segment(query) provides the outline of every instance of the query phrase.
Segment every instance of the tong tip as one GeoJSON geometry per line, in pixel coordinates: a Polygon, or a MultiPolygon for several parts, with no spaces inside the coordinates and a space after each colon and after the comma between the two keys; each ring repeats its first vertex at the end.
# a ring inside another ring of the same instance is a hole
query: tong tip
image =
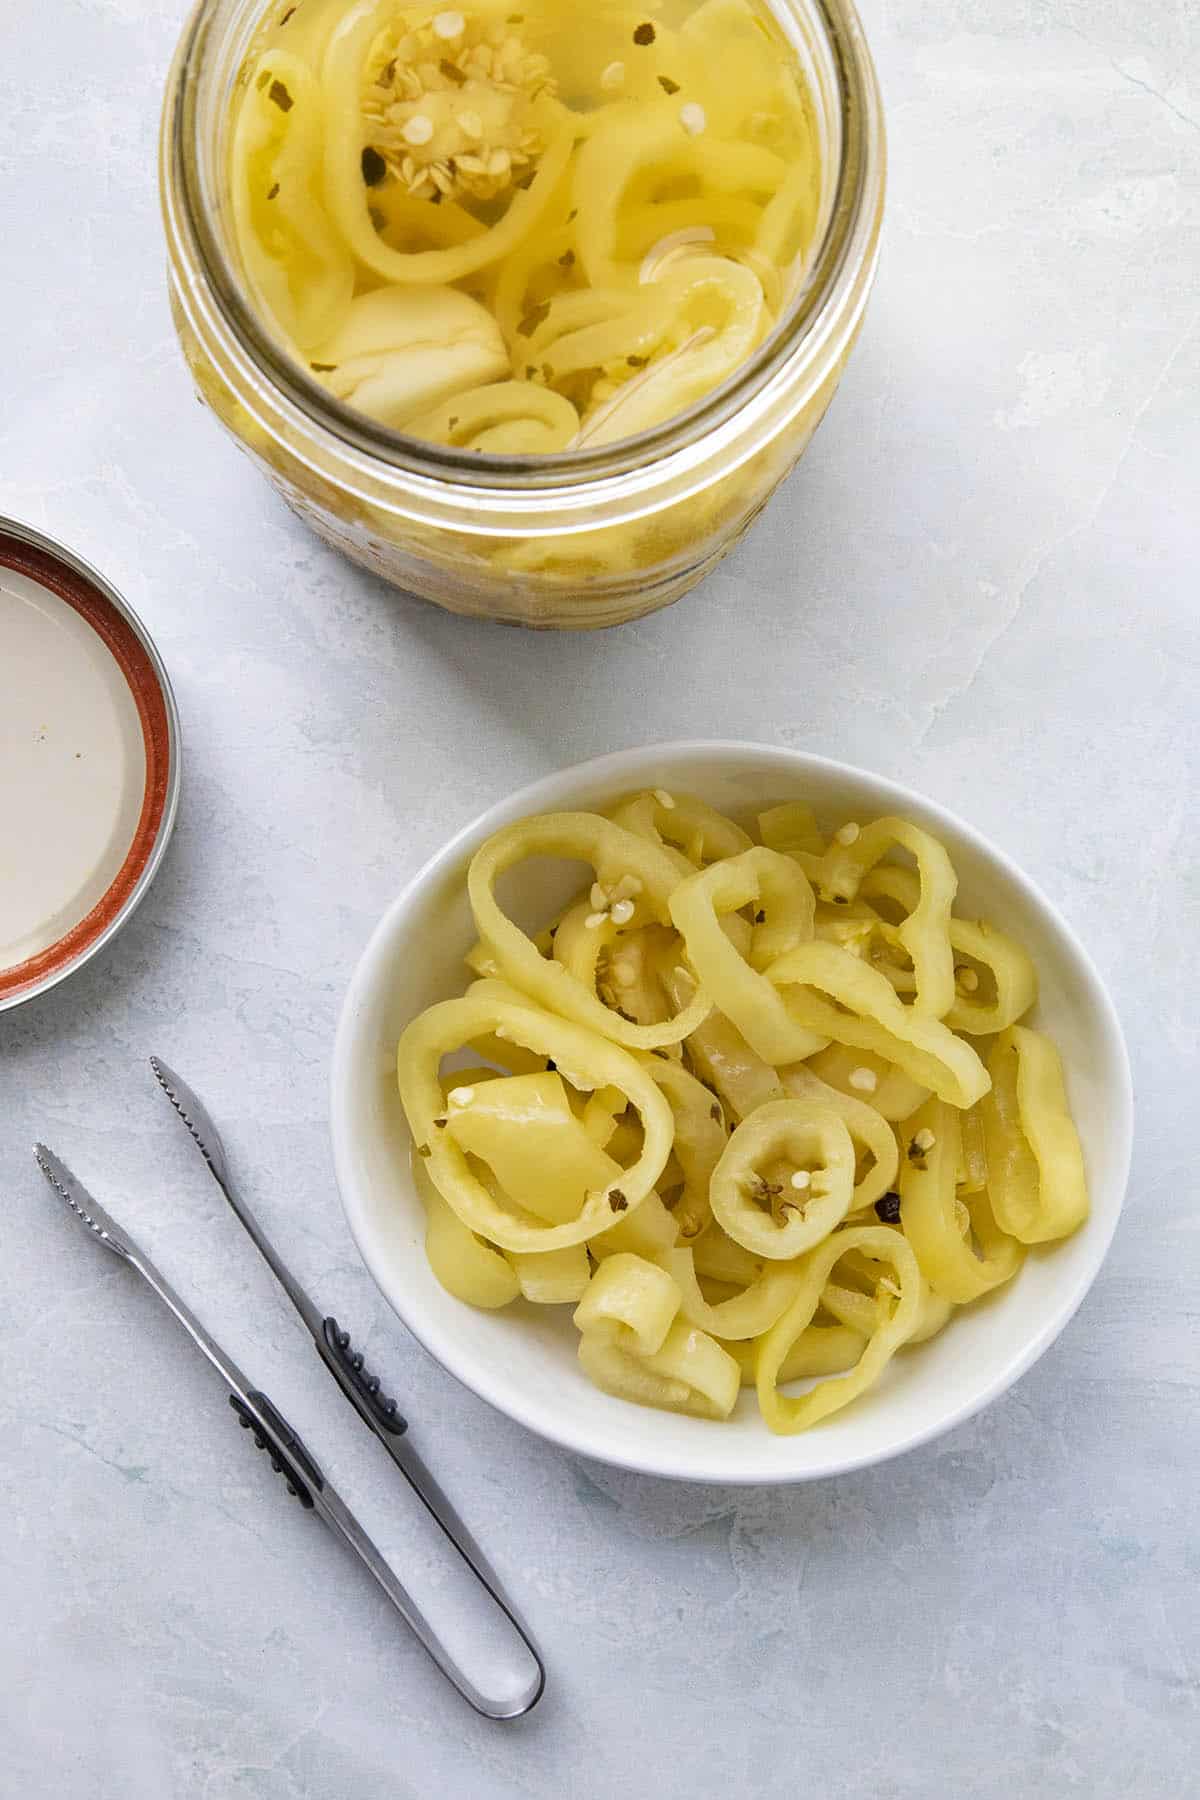
{"type": "Polygon", "coordinates": [[[218,1181],[224,1186],[228,1186],[228,1174],[223,1145],[214,1123],[196,1094],[161,1058],[151,1054],[149,1061],[152,1072],[218,1181]]]}
{"type": "Polygon", "coordinates": [[[40,1142],[34,1145],[34,1156],[42,1173],[59,1197],[92,1233],[116,1254],[130,1260],[130,1247],[116,1223],[99,1204],[61,1159],[44,1144],[40,1142]]]}

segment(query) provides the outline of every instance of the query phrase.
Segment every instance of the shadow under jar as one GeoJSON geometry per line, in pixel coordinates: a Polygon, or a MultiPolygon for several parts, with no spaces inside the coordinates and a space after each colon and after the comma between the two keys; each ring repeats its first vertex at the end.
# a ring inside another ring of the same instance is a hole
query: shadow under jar
{"type": "Polygon", "coordinates": [[[384,424],[339,400],[275,331],[248,288],[235,232],[231,140],[238,100],[266,20],[281,9],[255,0],[201,0],[187,24],[169,77],[161,138],[160,172],[173,314],[183,349],[202,396],[293,509],[328,543],[399,588],[459,613],[546,628],[596,628],[642,616],[681,597],[731,548],[802,454],[830,402],[862,319],[876,264],[884,191],[885,148],[879,92],[861,27],[849,0],[774,0],[768,12],[802,79],[818,163],[812,240],[793,268],[775,328],[722,384],[673,418],[615,442],[587,442],[548,454],[500,454],[427,441],[384,424]]]}

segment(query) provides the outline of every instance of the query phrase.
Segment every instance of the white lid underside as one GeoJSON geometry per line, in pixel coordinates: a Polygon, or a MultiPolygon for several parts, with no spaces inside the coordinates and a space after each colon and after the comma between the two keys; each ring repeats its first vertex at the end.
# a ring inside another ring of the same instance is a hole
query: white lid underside
{"type": "Polygon", "coordinates": [[[124,674],[101,638],[74,608],[30,577],[0,567],[0,970],[12,967],[48,948],[86,917],[113,882],[131,846],[142,807],[146,777],[143,735],[135,701],[124,674]]]}

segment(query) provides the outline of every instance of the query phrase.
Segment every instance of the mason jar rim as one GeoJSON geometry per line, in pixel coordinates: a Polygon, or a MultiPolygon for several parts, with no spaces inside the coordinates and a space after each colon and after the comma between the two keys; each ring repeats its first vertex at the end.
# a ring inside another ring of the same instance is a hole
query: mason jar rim
{"type": "MultiPolygon", "coordinates": [[[[222,324],[225,343],[255,385],[261,376],[305,430],[318,430],[330,446],[368,471],[436,489],[487,490],[511,505],[521,493],[553,491],[583,497],[600,483],[624,486],[670,466],[676,473],[720,438],[769,410],[782,385],[794,385],[808,368],[824,373],[822,350],[831,337],[849,336],[845,313],[860,311],[871,282],[857,280],[871,255],[885,158],[882,107],[870,52],[853,0],[810,0],[833,61],[842,138],[837,180],[824,236],[800,294],[763,344],[711,394],[658,426],[609,444],[535,455],[498,455],[433,444],[376,422],[336,399],[286,355],[248,299],[215,223],[220,210],[206,190],[200,143],[200,75],[219,0],[197,0],[180,40],[165,96],[162,142],[164,206],[185,234],[222,324]]],[[[763,0],[773,14],[796,13],[802,0],[763,0]]]]}

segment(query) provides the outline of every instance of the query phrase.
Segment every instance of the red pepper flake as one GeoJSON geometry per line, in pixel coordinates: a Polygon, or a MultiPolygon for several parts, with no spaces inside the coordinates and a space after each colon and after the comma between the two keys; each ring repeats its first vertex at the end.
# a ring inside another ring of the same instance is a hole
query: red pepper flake
{"type": "Polygon", "coordinates": [[[620,1213],[628,1208],[628,1199],[621,1190],[615,1188],[609,1191],[608,1199],[611,1210],[615,1213],[620,1213]]]}
{"type": "Polygon", "coordinates": [[[297,6],[292,4],[284,13],[279,21],[280,28],[285,25],[291,20],[297,10],[297,6]]]}
{"type": "Polygon", "coordinates": [[[672,96],[680,91],[680,85],[667,76],[661,75],[658,78],[659,85],[667,95],[672,96]]]}
{"type": "Polygon", "coordinates": [[[573,250],[569,249],[558,258],[559,265],[565,268],[573,266],[575,262],[575,254],[573,250]]]}
{"type": "Polygon", "coordinates": [[[280,186],[279,182],[275,182],[269,190],[266,197],[270,201],[276,198],[280,190],[280,186]]]}
{"type": "Polygon", "coordinates": [[[656,34],[654,25],[649,21],[638,24],[633,33],[633,42],[639,46],[647,46],[655,42],[656,34]]]}
{"type": "Polygon", "coordinates": [[[874,1209],[879,1219],[883,1222],[891,1224],[899,1223],[901,1216],[901,1202],[900,1195],[895,1192],[889,1192],[876,1201],[874,1209]]]}
{"type": "Polygon", "coordinates": [[[285,114],[290,111],[294,103],[293,98],[284,83],[275,78],[271,82],[268,92],[268,99],[278,106],[285,114]]]}

